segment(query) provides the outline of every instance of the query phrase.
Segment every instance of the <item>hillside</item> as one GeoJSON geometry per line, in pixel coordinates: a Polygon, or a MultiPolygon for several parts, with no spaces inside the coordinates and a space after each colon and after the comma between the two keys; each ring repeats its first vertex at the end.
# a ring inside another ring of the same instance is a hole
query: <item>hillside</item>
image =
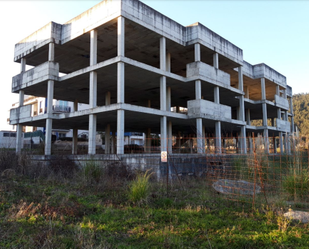
{"type": "Polygon", "coordinates": [[[302,94],[297,94],[293,95],[293,100],[294,118],[294,122],[297,127],[302,135],[309,135],[309,93],[303,94],[305,93],[300,93],[302,94]]]}

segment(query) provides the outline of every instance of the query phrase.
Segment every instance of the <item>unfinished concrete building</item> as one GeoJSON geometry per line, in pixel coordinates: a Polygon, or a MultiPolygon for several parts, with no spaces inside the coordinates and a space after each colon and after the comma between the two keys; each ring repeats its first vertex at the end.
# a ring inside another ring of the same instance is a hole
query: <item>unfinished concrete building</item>
{"type": "MultiPolygon", "coordinates": [[[[89,130],[88,154],[92,155],[96,153],[96,135],[98,131],[105,132],[105,153],[124,154],[124,132],[144,132],[149,139],[152,134],[159,134],[161,152],[173,153],[173,146],[181,145],[182,138],[189,136],[194,137],[196,145],[196,153],[209,153],[209,140],[213,139],[216,153],[224,153],[225,139],[230,138],[237,139],[240,153],[248,153],[252,148],[252,136],[262,135],[266,152],[269,152],[271,142],[274,148],[280,146],[281,151],[288,151],[290,134],[294,131],[292,100],[292,89],[287,84],[284,76],[265,64],[252,65],[243,60],[243,50],[201,24],[197,23],[185,27],[156,11],[138,0],[106,0],[64,24],[50,23],[15,45],[14,61],[21,63],[21,73],[13,77],[12,92],[19,94],[19,107],[11,110],[10,123],[17,126],[17,135],[16,152],[21,151],[21,135],[23,126],[45,127],[45,155],[51,155],[51,129],[73,129],[72,154],[76,153],[77,137],[77,130],[89,130]],[[32,116],[31,105],[24,105],[24,95],[33,95],[47,98],[47,112],[41,115],[32,116]],[[74,102],[74,109],[69,113],[53,113],[52,108],[52,99],[74,102]],[[89,109],[78,111],[78,103],[89,104],[89,109]],[[110,135],[116,139],[115,150],[112,149],[110,135]],[[34,66],[26,72],[26,65],[34,66]]],[[[150,139],[145,144],[146,152],[151,150],[150,139]]]]}

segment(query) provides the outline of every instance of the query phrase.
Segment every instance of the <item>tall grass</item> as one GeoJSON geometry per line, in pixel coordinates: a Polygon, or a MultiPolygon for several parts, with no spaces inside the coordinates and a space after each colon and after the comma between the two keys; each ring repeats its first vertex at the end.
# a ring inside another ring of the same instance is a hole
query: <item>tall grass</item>
{"type": "Polygon", "coordinates": [[[146,201],[149,195],[150,190],[150,186],[149,179],[152,174],[148,170],[143,174],[138,174],[135,180],[133,180],[129,188],[129,195],[128,193],[129,200],[130,200],[135,203],[139,202],[146,201]]]}

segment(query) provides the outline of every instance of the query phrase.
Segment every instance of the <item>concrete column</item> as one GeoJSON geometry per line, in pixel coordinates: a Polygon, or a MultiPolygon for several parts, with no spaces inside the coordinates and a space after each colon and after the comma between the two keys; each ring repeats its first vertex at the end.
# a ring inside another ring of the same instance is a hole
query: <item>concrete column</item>
{"type": "MultiPolygon", "coordinates": [[[[17,153],[21,152],[22,144],[22,132],[23,126],[21,124],[17,124],[16,132],[17,130],[16,139],[16,151],[17,153]]],[[[21,90],[19,92],[19,107],[23,106],[24,104],[24,92],[25,91],[21,90]]],[[[25,72],[26,66],[26,58],[21,58],[21,73],[25,72]]]]}
{"type": "Polygon", "coordinates": [[[125,18],[121,16],[119,18],[118,16],[117,29],[118,34],[117,41],[118,44],[117,49],[117,55],[120,56],[125,56],[125,18]]]}
{"type": "Polygon", "coordinates": [[[160,136],[161,142],[161,152],[163,151],[167,151],[167,140],[166,142],[167,138],[167,120],[166,116],[162,116],[164,117],[161,117],[160,121],[160,125],[161,137],[160,136]]]}
{"type": "Polygon", "coordinates": [[[72,154],[75,155],[77,154],[78,136],[78,129],[74,128],[73,131],[72,147],[72,154]]]}
{"type": "MultiPolygon", "coordinates": [[[[78,129],[74,128],[73,130],[72,145],[72,155],[77,154],[78,138],[78,129]]],[[[72,112],[74,112],[78,111],[78,100],[75,100],[73,103],[73,108],[72,112]]]]}
{"type": "Polygon", "coordinates": [[[241,145],[241,153],[243,154],[247,154],[247,150],[246,137],[246,126],[241,126],[241,133],[240,131],[241,142],[240,147],[241,145]]]}
{"type": "Polygon", "coordinates": [[[276,138],[274,135],[273,140],[274,155],[275,154],[277,153],[277,146],[276,142],[276,138]]]}
{"type": "MultiPolygon", "coordinates": [[[[117,154],[124,154],[124,143],[125,111],[123,110],[117,110],[117,154]]],[[[122,62],[118,62],[117,67],[117,103],[125,103],[125,64],[122,62]]],[[[118,35],[117,42],[118,40],[117,55],[120,56],[125,56],[125,21],[124,17],[120,16],[119,18],[118,16],[118,35]]]]}
{"type": "Polygon", "coordinates": [[[220,101],[219,88],[220,87],[216,86],[214,88],[214,103],[220,104],[220,101]]]}
{"type": "MultiPolygon", "coordinates": [[[[54,81],[49,80],[48,82],[47,91],[47,110],[48,118],[46,119],[46,123],[45,142],[45,155],[51,155],[52,131],[52,120],[50,117],[50,116],[52,113],[53,98],[54,92],[54,81]]],[[[54,43],[49,43],[48,61],[54,61],[54,43]]]]}
{"type": "Polygon", "coordinates": [[[78,102],[76,99],[73,104],[73,110],[71,111],[75,112],[78,111],[78,102]]]}
{"type": "Polygon", "coordinates": [[[279,132],[279,140],[280,150],[280,154],[283,154],[283,136],[282,132],[279,132]]]}
{"type": "Polygon", "coordinates": [[[54,53],[55,47],[53,42],[51,42],[50,41],[49,46],[48,61],[54,61],[54,53]]]}
{"type": "Polygon", "coordinates": [[[112,132],[111,148],[111,154],[115,154],[115,150],[116,152],[115,147],[116,136],[115,132],[112,132]]]}
{"type": "Polygon", "coordinates": [[[117,67],[117,103],[125,103],[125,76],[125,64],[122,62],[118,62],[117,67]]]}
{"type": "Polygon", "coordinates": [[[244,111],[245,113],[244,97],[242,94],[240,97],[239,95],[239,105],[237,109],[237,116],[238,120],[243,121],[245,121],[245,115],[244,111]]]}
{"type": "Polygon", "coordinates": [[[221,123],[220,121],[216,121],[215,124],[215,134],[216,138],[215,143],[216,151],[219,155],[220,154],[222,153],[221,144],[221,123]]]}
{"type": "Polygon", "coordinates": [[[167,66],[166,65],[166,41],[165,37],[161,37],[160,40],[160,69],[162,70],[166,70],[167,66]]]}
{"type": "Polygon", "coordinates": [[[196,128],[197,144],[197,153],[204,153],[203,140],[204,140],[203,133],[203,129],[202,120],[201,118],[197,118],[196,121],[196,128]]]}
{"type": "Polygon", "coordinates": [[[152,129],[148,128],[146,134],[146,146],[145,151],[149,153],[151,153],[151,130],[152,129]]]}
{"type": "Polygon", "coordinates": [[[52,120],[50,117],[51,114],[52,116],[53,97],[54,93],[54,81],[49,80],[48,82],[47,91],[47,111],[48,117],[46,120],[45,142],[45,155],[51,155],[52,134],[52,120]]]}
{"type": "Polygon", "coordinates": [[[253,140],[251,135],[250,135],[248,140],[249,144],[249,149],[250,153],[253,153],[253,140]]]}
{"type": "Polygon", "coordinates": [[[269,142],[268,129],[264,129],[263,134],[264,140],[265,152],[268,153],[269,153],[269,142]]]}
{"type": "Polygon", "coordinates": [[[90,66],[97,64],[97,31],[95,30],[91,30],[90,33],[90,66]]]}
{"type": "Polygon", "coordinates": [[[247,125],[251,125],[251,120],[250,109],[246,109],[247,123],[247,125]]]}
{"type": "Polygon", "coordinates": [[[110,150],[111,146],[110,141],[110,124],[107,124],[106,128],[105,126],[105,154],[110,154],[110,150]]]}
{"type": "Polygon", "coordinates": [[[218,53],[214,53],[216,54],[213,54],[213,66],[214,68],[219,69],[219,57],[218,53]]]}
{"type": "Polygon", "coordinates": [[[281,108],[277,108],[277,119],[281,120],[281,108]]]}
{"type": "Polygon", "coordinates": [[[167,72],[171,72],[171,54],[169,53],[167,53],[166,58],[166,70],[167,72]]]}
{"type": "Polygon", "coordinates": [[[203,153],[205,153],[205,135],[206,137],[205,130],[205,126],[202,126],[202,141],[203,153]]]}
{"type": "Polygon", "coordinates": [[[92,155],[96,154],[96,125],[97,121],[96,116],[97,115],[91,114],[89,116],[89,126],[88,143],[88,154],[92,155]]]}
{"type": "Polygon", "coordinates": [[[198,43],[194,44],[194,60],[197,61],[201,61],[201,54],[200,45],[201,44],[198,43]]]}
{"type": "Polygon", "coordinates": [[[201,99],[202,95],[201,97],[202,94],[201,93],[201,82],[200,80],[196,80],[195,83],[195,99],[201,99]]]}
{"type": "MultiPolygon", "coordinates": [[[[240,141],[241,153],[246,154],[247,152],[246,146],[247,148],[246,141],[246,126],[242,126],[241,129],[240,137],[241,137],[240,141]]],[[[245,108],[244,99],[244,95],[241,95],[239,98],[239,120],[244,121],[245,121],[245,108]]],[[[238,68],[238,89],[242,91],[243,91],[243,75],[242,66],[241,66],[239,67],[238,68]]]]}
{"type": "Polygon", "coordinates": [[[167,128],[168,141],[167,142],[168,147],[167,148],[169,149],[167,150],[169,154],[172,154],[172,122],[170,121],[168,121],[167,128]]]}
{"type": "Polygon", "coordinates": [[[286,132],[285,135],[285,152],[289,154],[290,152],[290,148],[289,137],[289,133],[286,132]]]}
{"type": "MultiPolygon", "coordinates": [[[[89,123],[88,144],[88,154],[93,155],[96,153],[96,132],[97,120],[96,115],[90,113],[89,118],[89,123]]],[[[91,71],[90,73],[89,88],[89,108],[93,108],[97,107],[97,74],[95,71],[91,71]]],[[[90,33],[90,66],[95,65],[97,62],[97,31],[93,29],[90,33]]]]}
{"type": "Polygon", "coordinates": [[[244,90],[243,87],[243,73],[242,66],[239,66],[238,69],[238,89],[242,91],[244,90]]]}
{"type": "Polygon", "coordinates": [[[167,87],[166,96],[167,100],[166,98],[166,109],[167,111],[171,111],[171,87],[167,87]]]}
{"type": "Polygon", "coordinates": [[[118,110],[117,113],[117,154],[124,154],[124,133],[125,111],[123,110],[118,110]]]}
{"type": "Polygon", "coordinates": [[[16,153],[20,153],[22,148],[22,136],[23,136],[22,132],[23,126],[20,124],[18,124],[16,130],[17,132],[16,137],[17,135],[16,140],[16,153]]]}
{"type": "MultiPolygon", "coordinates": [[[[161,143],[161,151],[167,151],[167,120],[166,116],[162,116],[160,120],[161,143]]],[[[163,76],[160,79],[160,110],[165,111],[166,111],[166,105],[167,107],[166,100],[166,94],[167,96],[166,89],[166,78],[167,77],[163,76]]],[[[165,37],[161,37],[160,40],[160,69],[162,70],[166,70],[166,41],[165,37]]]]}
{"type": "Polygon", "coordinates": [[[250,98],[250,93],[249,88],[247,85],[244,90],[245,92],[245,98],[250,98]]]}
{"type": "Polygon", "coordinates": [[[111,103],[111,93],[108,91],[105,95],[105,105],[110,105],[111,103]]]}
{"type": "Polygon", "coordinates": [[[151,108],[151,100],[149,99],[147,103],[147,107],[151,108]]]}
{"type": "Polygon", "coordinates": [[[266,78],[262,78],[261,81],[261,90],[263,103],[262,104],[263,120],[263,126],[267,126],[267,106],[265,102],[266,98],[265,80],[265,79],[266,78]]]}
{"type": "Polygon", "coordinates": [[[91,71],[93,72],[90,72],[89,89],[89,104],[90,108],[94,108],[97,107],[97,72],[91,71]]]}
{"type": "MultiPolygon", "coordinates": [[[[117,110],[117,154],[124,154],[124,130],[125,124],[124,126],[125,118],[125,111],[123,110],[117,110]]],[[[123,103],[125,102],[124,89],[125,80],[124,69],[124,63],[120,62],[118,64],[117,89],[117,103],[123,103]]]]}

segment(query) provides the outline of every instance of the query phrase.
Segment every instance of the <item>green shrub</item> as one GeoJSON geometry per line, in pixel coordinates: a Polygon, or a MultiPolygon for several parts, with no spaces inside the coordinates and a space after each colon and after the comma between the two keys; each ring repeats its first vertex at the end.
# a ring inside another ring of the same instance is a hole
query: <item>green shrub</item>
{"type": "Polygon", "coordinates": [[[129,191],[129,198],[132,202],[136,203],[137,202],[145,201],[149,195],[150,190],[150,186],[149,179],[152,174],[151,172],[150,174],[148,169],[144,174],[138,174],[135,180],[133,180],[130,186],[129,191]]]}
{"type": "Polygon", "coordinates": [[[285,177],[283,183],[283,187],[286,192],[291,196],[294,196],[294,199],[298,198],[302,199],[308,195],[309,187],[309,180],[308,173],[307,169],[302,171],[296,172],[291,171],[290,174],[285,177]]]}
{"type": "Polygon", "coordinates": [[[95,161],[91,160],[89,161],[87,161],[85,166],[84,168],[84,172],[86,179],[89,182],[93,182],[94,180],[97,184],[98,183],[103,175],[103,171],[102,169],[95,161]]]}

